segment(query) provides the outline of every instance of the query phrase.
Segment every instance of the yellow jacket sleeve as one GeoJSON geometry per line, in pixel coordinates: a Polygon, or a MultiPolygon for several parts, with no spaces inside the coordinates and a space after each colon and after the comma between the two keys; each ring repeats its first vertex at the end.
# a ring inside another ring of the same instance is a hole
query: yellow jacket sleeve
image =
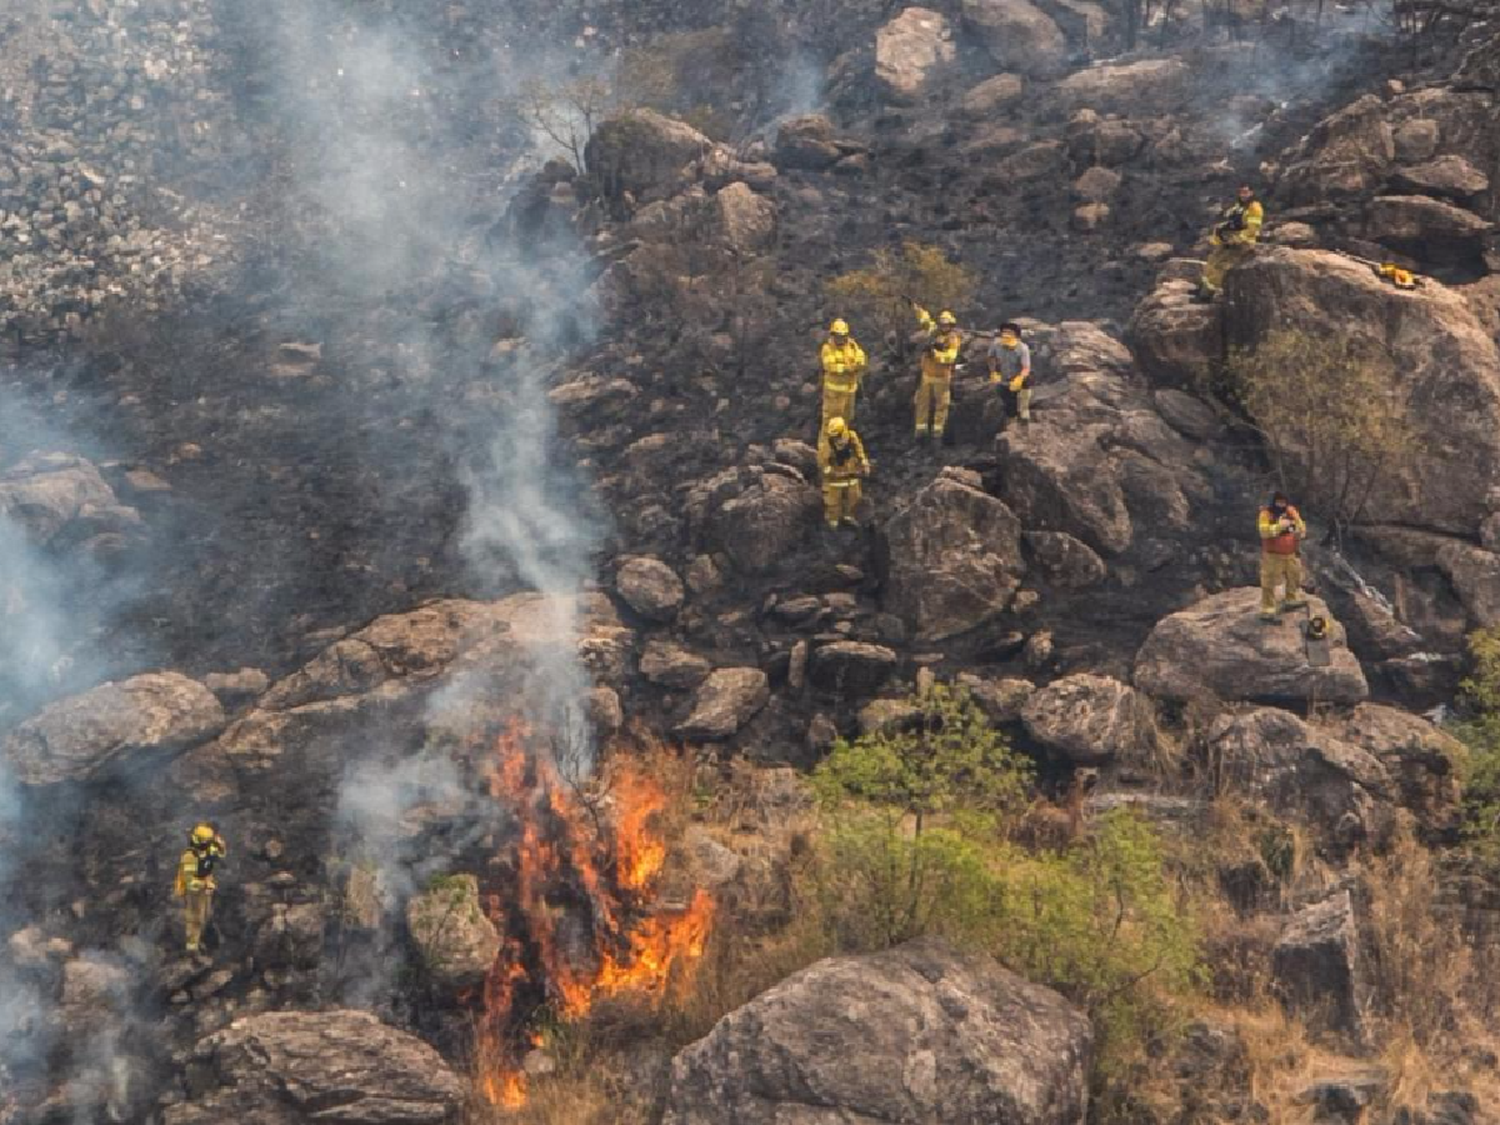
{"type": "Polygon", "coordinates": [[[919,306],[915,306],[915,311],[921,328],[930,332],[935,328],[935,322],[928,310],[919,306]]]}
{"type": "Polygon", "coordinates": [[[180,858],[174,885],[174,896],[180,898],[185,896],[191,884],[196,881],[197,869],[197,862],[196,858],[191,850],[186,850],[180,858]]]}
{"type": "Polygon", "coordinates": [[[1242,242],[1253,243],[1258,240],[1259,233],[1264,221],[1264,210],[1262,204],[1258,201],[1254,201],[1246,210],[1244,231],[1240,232],[1242,242]]]}
{"type": "Polygon", "coordinates": [[[945,338],[940,337],[934,341],[932,352],[934,359],[940,364],[947,365],[956,364],[961,346],[960,338],[957,333],[953,333],[945,338]]]}
{"type": "Polygon", "coordinates": [[[1262,509],[1259,514],[1258,527],[1259,537],[1263,540],[1275,538],[1278,534],[1277,525],[1269,509],[1262,509]]]}
{"type": "Polygon", "coordinates": [[[851,364],[852,368],[856,370],[861,370],[867,366],[867,357],[863,348],[854,341],[851,345],[853,356],[851,364]]]}
{"type": "Polygon", "coordinates": [[[836,348],[830,343],[824,342],[821,351],[821,361],[824,375],[834,375],[843,374],[846,368],[841,350],[836,348]]]}
{"type": "Polygon", "coordinates": [[[870,467],[862,441],[857,434],[851,432],[849,436],[858,462],[862,472],[868,472],[870,467]]]}

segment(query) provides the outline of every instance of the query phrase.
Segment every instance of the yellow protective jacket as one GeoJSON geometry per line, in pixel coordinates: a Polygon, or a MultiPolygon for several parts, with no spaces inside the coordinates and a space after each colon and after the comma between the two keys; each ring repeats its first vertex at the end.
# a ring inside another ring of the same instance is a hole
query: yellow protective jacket
{"type": "Polygon", "coordinates": [[[923,379],[941,381],[950,379],[959,356],[962,339],[957,329],[943,329],[925,309],[918,307],[916,311],[921,326],[927,333],[927,343],[922,355],[921,372],[923,379]]]}
{"type": "Polygon", "coordinates": [[[227,856],[227,847],[221,837],[217,837],[202,855],[190,847],[183,852],[180,858],[174,885],[174,897],[182,898],[189,892],[213,891],[217,889],[213,871],[218,861],[227,856]]]}
{"type": "Polygon", "coordinates": [[[825,483],[840,482],[854,480],[868,473],[870,468],[861,439],[853,430],[848,430],[843,445],[837,445],[826,436],[819,444],[819,465],[825,483]]]}
{"type": "Polygon", "coordinates": [[[836,392],[851,392],[857,390],[867,362],[866,354],[857,342],[850,338],[841,344],[830,338],[821,347],[821,357],[825,386],[836,392]]]}
{"type": "Polygon", "coordinates": [[[1259,200],[1253,200],[1248,204],[1236,203],[1226,210],[1222,221],[1215,228],[1211,241],[1215,245],[1250,245],[1257,242],[1259,233],[1264,221],[1264,209],[1259,200]]]}
{"type": "Polygon", "coordinates": [[[1270,508],[1262,508],[1259,513],[1258,530],[1264,553],[1282,555],[1293,555],[1298,553],[1298,541],[1306,535],[1306,526],[1295,506],[1288,505],[1283,516],[1292,522],[1294,529],[1290,532],[1283,532],[1278,528],[1279,521],[1270,508]]]}

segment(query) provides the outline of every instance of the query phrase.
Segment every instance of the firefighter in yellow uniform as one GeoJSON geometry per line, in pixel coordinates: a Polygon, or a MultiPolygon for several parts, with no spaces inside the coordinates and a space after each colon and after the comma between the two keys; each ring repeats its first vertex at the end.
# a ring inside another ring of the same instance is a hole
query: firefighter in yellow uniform
{"type": "Polygon", "coordinates": [[[1284,494],[1276,492],[1270,504],[1259,511],[1258,530],[1262,546],[1260,571],[1261,591],[1260,616],[1263,621],[1275,622],[1278,615],[1277,587],[1283,588],[1279,610],[1290,610],[1304,607],[1308,603],[1300,595],[1302,572],[1300,561],[1300,543],[1306,534],[1306,526],[1299,513],[1284,494]]]}
{"type": "Polygon", "coordinates": [[[217,864],[227,856],[227,846],[214,827],[206,823],[200,823],[189,833],[189,847],[181,854],[174,889],[175,896],[183,900],[187,952],[197,953],[211,913],[213,896],[217,888],[214,872],[217,864]]]}
{"type": "Polygon", "coordinates": [[[919,323],[927,335],[921,359],[921,376],[915,400],[915,432],[917,436],[941,439],[945,429],[951,398],[951,383],[961,347],[961,339],[953,313],[945,310],[934,320],[928,310],[915,306],[919,323]]]}
{"type": "Polygon", "coordinates": [[[861,440],[842,418],[834,417],[827,422],[819,449],[819,465],[821,470],[825,517],[830,528],[836,528],[842,523],[856,525],[855,512],[862,498],[861,478],[869,474],[870,466],[861,440]]]}
{"type": "Polygon", "coordinates": [[[859,344],[851,337],[849,325],[842,319],[835,319],[830,327],[829,339],[822,345],[820,356],[823,373],[823,394],[820,427],[826,427],[831,418],[840,417],[852,424],[854,417],[856,398],[867,364],[866,354],[859,344]]]}
{"type": "Polygon", "coordinates": [[[1224,277],[1228,270],[1252,254],[1264,221],[1264,208],[1249,185],[1239,187],[1236,201],[1224,214],[1221,222],[1216,225],[1210,237],[1212,249],[1205,265],[1201,290],[1202,296],[1211,299],[1221,291],[1224,277]]]}

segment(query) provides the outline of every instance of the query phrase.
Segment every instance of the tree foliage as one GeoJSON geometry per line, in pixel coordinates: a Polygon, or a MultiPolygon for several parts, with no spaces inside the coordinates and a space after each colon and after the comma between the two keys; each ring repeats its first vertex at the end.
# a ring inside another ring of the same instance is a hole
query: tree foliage
{"type": "Polygon", "coordinates": [[[1344,338],[1285,330],[1272,333],[1254,349],[1234,352],[1226,368],[1229,388],[1264,437],[1279,484],[1326,517],[1336,535],[1366,517],[1371,501],[1391,479],[1391,467],[1409,455],[1415,440],[1397,397],[1393,366],[1387,356],[1374,354],[1344,338]]]}
{"type": "Polygon", "coordinates": [[[621,105],[607,82],[597,78],[585,77],[562,83],[552,83],[537,79],[526,81],[512,102],[513,110],[522,123],[536,134],[539,141],[550,142],[566,155],[580,175],[586,172],[585,149],[589,138],[598,124],[621,105]]]}
{"type": "Polygon", "coordinates": [[[1473,664],[1470,676],[1463,681],[1461,702],[1470,712],[1457,729],[1470,754],[1463,766],[1465,821],[1465,836],[1476,854],[1491,864],[1500,865],[1500,629],[1480,629],[1469,636],[1468,647],[1473,664]]]}
{"type": "Polygon", "coordinates": [[[898,251],[888,248],[874,252],[872,265],[836,276],[826,283],[826,292],[836,314],[854,321],[856,334],[863,332],[881,337],[894,337],[898,348],[915,325],[908,297],[922,303],[935,314],[942,309],[960,309],[971,301],[978,285],[973,273],[961,265],[950,261],[941,248],[909,240],[898,251]]]}

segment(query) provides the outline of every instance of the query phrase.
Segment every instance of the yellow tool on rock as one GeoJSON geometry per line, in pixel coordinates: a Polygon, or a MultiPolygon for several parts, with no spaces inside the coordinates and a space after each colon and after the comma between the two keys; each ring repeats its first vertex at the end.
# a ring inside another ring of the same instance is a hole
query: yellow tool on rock
{"type": "Polygon", "coordinates": [[[1411,271],[1402,268],[1392,263],[1386,262],[1375,266],[1377,275],[1393,284],[1396,288],[1406,290],[1413,290],[1421,287],[1424,280],[1411,271]]]}

